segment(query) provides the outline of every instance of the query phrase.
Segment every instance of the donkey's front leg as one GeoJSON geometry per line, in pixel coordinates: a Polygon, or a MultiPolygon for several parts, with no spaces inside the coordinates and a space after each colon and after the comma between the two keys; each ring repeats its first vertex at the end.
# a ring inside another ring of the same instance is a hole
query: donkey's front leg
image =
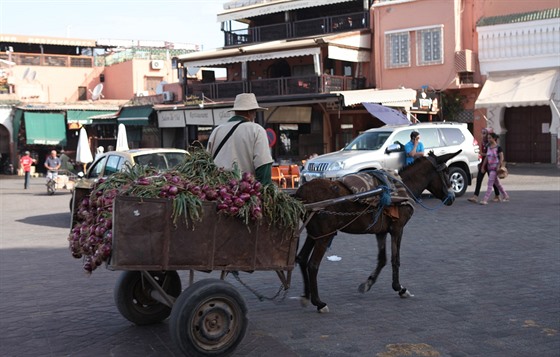
{"type": "Polygon", "coordinates": [[[391,237],[392,245],[391,250],[392,256],[391,260],[392,266],[392,288],[399,293],[400,298],[414,297],[405,287],[401,286],[399,280],[400,258],[400,247],[403,231],[400,229],[391,233],[391,237]]]}
{"type": "Polygon", "coordinates": [[[376,268],[368,278],[365,282],[359,285],[358,290],[360,293],[364,293],[370,290],[373,285],[376,281],[381,271],[386,264],[387,260],[386,253],[386,239],[387,233],[380,234],[376,234],[378,249],[377,264],[376,268]]]}
{"type": "Polygon", "coordinates": [[[300,267],[303,282],[304,286],[304,294],[301,296],[300,301],[301,305],[304,307],[308,305],[310,297],[309,280],[308,268],[309,258],[314,246],[314,241],[311,237],[307,236],[305,241],[296,258],[296,261],[300,267]]]}
{"type": "Polygon", "coordinates": [[[329,237],[322,238],[315,241],[315,245],[312,253],[308,263],[309,284],[311,299],[312,304],[317,307],[318,313],[324,313],[329,312],[329,309],[326,303],[325,303],[320,299],[318,291],[318,280],[317,278],[320,264],[328,247],[330,242],[334,236],[334,234],[329,237]]]}

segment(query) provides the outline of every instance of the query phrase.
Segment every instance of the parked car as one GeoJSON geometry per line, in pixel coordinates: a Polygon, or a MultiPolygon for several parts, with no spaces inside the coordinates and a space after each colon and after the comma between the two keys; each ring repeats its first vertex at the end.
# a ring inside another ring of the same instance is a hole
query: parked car
{"type": "Polygon", "coordinates": [[[447,163],[449,168],[452,187],[457,197],[464,194],[478,172],[478,165],[480,161],[478,143],[464,123],[444,122],[431,122],[407,125],[393,126],[386,126],[367,130],[358,136],[341,150],[336,152],[321,155],[306,162],[301,174],[302,183],[318,178],[337,179],[348,174],[368,170],[385,168],[399,171],[405,164],[405,157],[404,146],[410,139],[410,133],[415,130],[419,132],[425,148],[425,153],[432,151],[437,155],[454,152],[461,150],[463,151],[447,163]]]}
{"type": "Polygon", "coordinates": [[[152,167],[162,171],[170,169],[183,162],[187,153],[187,150],[168,148],[144,148],[140,149],[132,149],[124,151],[112,151],[99,155],[89,167],[86,172],[76,183],[74,188],[75,192],[71,198],[70,207],[72,211],[74,197],[78,191],[80,198],[89,193],[96,182],[101,178],[105,178],[114,173],[122,171],[128,166],[132,166],[139,164],[152,167]]]}

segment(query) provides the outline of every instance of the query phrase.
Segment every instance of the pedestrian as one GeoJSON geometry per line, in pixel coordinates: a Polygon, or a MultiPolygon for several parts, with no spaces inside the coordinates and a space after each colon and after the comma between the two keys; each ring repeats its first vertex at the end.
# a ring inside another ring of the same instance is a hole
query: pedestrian
{"type": "Polygon", "coordinates": [[[95,159],[96,161],[104,152],[104,147],[102,146],[98,146],[96,150],[95,159]]]}
{"type": "Polygon", "coordinates": [[[405,148],[406,160],[405,165],[409,165],[413,163],[415,159],[424,156],[424,146],[420,139],[420,135],[418,131],[413,131],[410,135],[410,141],[405,144],[405,148]]]}
{"type": "Polygon", "coordinates": [[[66,171],[66,173],[70,172],[71,168],[70,160],[69,156],[67,156],[64,149],[61,149],[61,153],[59,158],[61,162],[61,164],[60,169],[66,171]]]}
{"type": "Polygon", "coordinates": [[[51,179],[56,179],[58,172],[59,167],[60,169],[61,163],[60,158],[58,158],[56,150],[52,150],[50,155],[47,158],[44,165],[47,170],[47,181],[51,179]]]}
{"type": "Polygon", "coordinates": [[[35,159],[31,158],[30,153],[29,151],[25,151],[23,156],[20,159],[20,166],[24,173],[24,189],[28,189],[29,188],[30,180],[30,174],[31,166],[36,163],[35,159]]]}
{"type": "MultiPolygon", "coordinates": [[[[478,195],[479,195],[483,179],[484,179],[485,173],[482,169],[482,164],[486,155],[487,150],[489,143],[488,139],[488,135],[493,132],[492,128],[483,128],[481,132],[482,136],[481,144],[479,144],[480,152],[482,157],[482,161],[478,164],[478,171],[475,188],[474,195],[467,200],[473,203],[478,203],[478,195]]],[[[499,202],[500,198],[499,197],[499,191],[496,185],[494,185],[494,190],[495,196],[493,200],[495,202],[499,202]]]]}
{"type": "Polygon", "coordinates": [[[244,93],[236,96],[232,110],[235,114],[225,123],[220,125],[213,130],[209,138],[207,149],[212,156],[217,166],[230,170],[237,168],[242,172],[252,173],[263,185],[272,184],[271,171],[273,160],[270,151],[268,139],[265,129],[254,121],[257,115],[257,111],[268,110],[260,107],[253,93],[244,93]]]}
{"type": "Polygon", "coordinates": [[[498,169],[505,166],[503,151],[497,142],[498,138],[498,135],[494,133],[489,133],[488,138],[489,143],[485,158],[482,165],[482,171],[488,171],[488,184],[486,193],[483,199],[480,203],[482,205],[487,205],[488,200],[493,190],[494,183],[496,185],[502,196],[502,202],[509,202],[509,196],[506,192],[501,183],[497,173],[498,169]]]}

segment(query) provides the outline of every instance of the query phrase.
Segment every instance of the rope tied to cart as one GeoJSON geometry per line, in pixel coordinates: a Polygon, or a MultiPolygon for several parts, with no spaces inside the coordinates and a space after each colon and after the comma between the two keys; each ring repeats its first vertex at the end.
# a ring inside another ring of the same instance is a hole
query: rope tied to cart
{"type": "Polygon", "coordinates": [[[243,281],[241,279],[238,272],[237,271],[233,271],[231,272],[230,272],[239,283],[258,298],[259,301],[266,301],[264,300],[272,301],[276,301],[280,302],[284,301],[287,294],[288,288],[284,288],[283,284],[279,288],[275,295],[268,297],[260,293],[251,287],[243,281]],[[277,299],[283,291],[283,293],[281,299],[277,299]]]}

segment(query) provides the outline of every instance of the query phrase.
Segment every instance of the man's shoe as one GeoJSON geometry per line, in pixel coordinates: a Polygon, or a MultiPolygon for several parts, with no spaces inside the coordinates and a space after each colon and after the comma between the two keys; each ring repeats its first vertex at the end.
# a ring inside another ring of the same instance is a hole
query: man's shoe
{"type": "Polygon", "coordinates": [[[472,196],[474,197],[469,198],[468,201],[473,203],[477,203],[478,201],[477,196],[472,196]]]}

